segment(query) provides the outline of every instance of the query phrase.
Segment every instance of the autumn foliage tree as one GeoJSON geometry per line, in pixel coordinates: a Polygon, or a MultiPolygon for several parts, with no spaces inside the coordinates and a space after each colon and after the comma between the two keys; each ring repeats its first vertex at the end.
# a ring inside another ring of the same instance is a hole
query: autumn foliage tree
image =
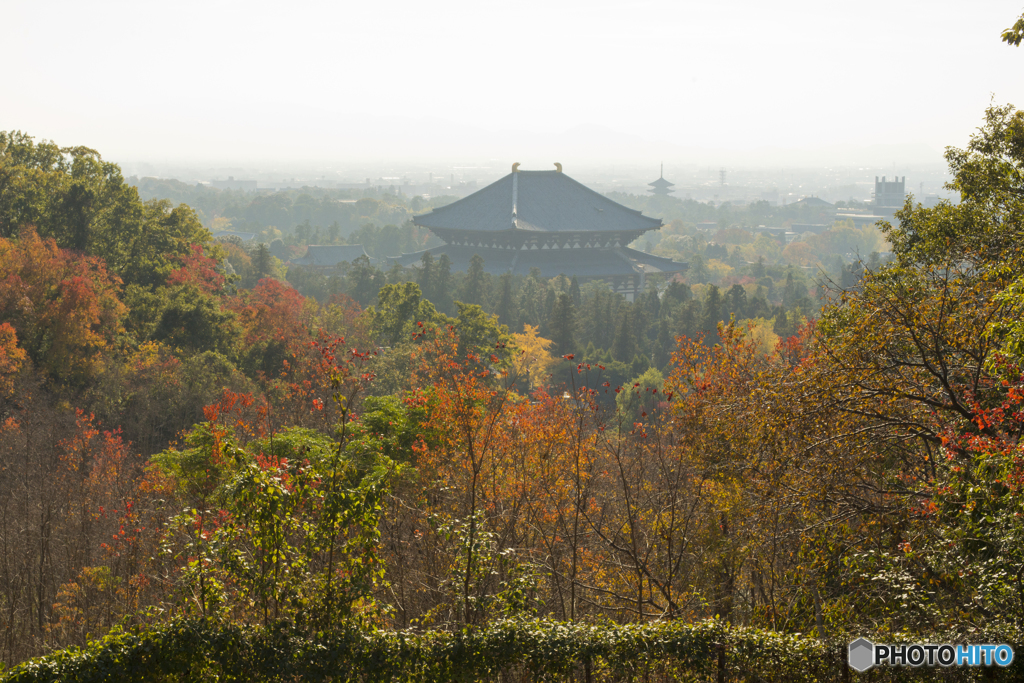
{"type": "Polygon", "coordinates": [[[180,267],[169,274],[166,284],[170,287],[181,285],[192,285],[205,292],[212,293],[219,291],[225,283],[225,276],[219,271],[219,264],[216,259],[206,255],[202,245],[195,244],[191,246],[191,251],[188,255],[180,257],[180,267]]]}
{"type": "Polygon", "coordinates": [[[864,284],[824,317],[822,347],[834,368],[835,407],[860,418],[864,431],[873,434],[873,450],[879,469],[874,497],[884,503],[875,519],[888,543],[862,551],[856,559],[868,581],[855,583],[878,621],[901,620],[924,628],[974,622],[1003,623],[1019,618],[1019,577],[1014,579],[1017,495],[1014,474],[1020,434],[1019,399],[1020,366],[1013,332],[1019,324],[1019,284],[1024,268],[1021,249],[1024,184],[1024,114],[1009,107],[991,107],[983,126],[965,150],[950,148],[946,155],[955,179],[950,185],[961,193],[961,204],[943,203],[931,209],[907,205],[886,232],[894,247],[895,263],[865,275],[864,284]]]}
{"type": "Polygon", "coordinates": [[[5,661],[14,661],[53,645],[84,644],[86,639],[139,612],[152,598],[146,569],[147,558],[155,552],[155,540],[160,522],[139,486],[143,461],[118,432],[99,429],[92,416],[79,411],[70,415],[27,394],[18,396],[20,405],[0,423],[0,486],[4,492],[0,522],[0,546],[4,548],[0,587],[5,609],[0,610],[0,651],[5,661]]]}
{"type": "Polygon", "coordinates": [[[525,324],[523,334],[512,334],[512,340],[515,350],[512,359],[512,366],[515,378],[522,378],[521,382],[524,389],[531,389],[542,385],[553,367],[558,361],[550,352],[554,342],[539,336],[537,327],[525,324]]]}
{"type": "Polygon", "coordinates": [[[479,363],[479,359],[472,351],[463,358],[459,353],[459,339],[453,327],[445,329],[426,329],[420,334],[425,337],[418,352],[417,383],[427,389],[413,401],[427,408],[428,419],[423,426],[429,433],[431,448],[422,450],[416,463],[456,486],[463,493],[452,522],[463,521],[466,527],[461,543],[465,546],[455,569],[460,578],[457,590],[460,618],[466,624],[474,619],[474,608],[471,591],[476,588],[474,579],[479,573],[478,558],[480,502],[484,494],[482,487],[493,464],[493,452],[498,443],[498,423],[512,394],[491,371],[479,363]]]}
{"type": "Polygon", "coordinates": [[[20,370],[27,357],[25,351],[18,347],[16,331],[9,323],[0,323],[0,397],[7,398],[13,393],[14,383],[14,377],[20,370]]]}
{"type": "Polygon", "coordinates": [[[96,150],[81,146],[61,147],[46,141],[35,142],[32,137],[18,131],[0,131],[0,238],[12,239],[28,226],[34,226],[42,238],[54,240],[59,247],[103,259],[107,268],[127,283],[148,287],[160,286],[175,268],[178,258],[189,256],[194,245],[204,245],[209,239],[209,234],[189,207],[182,205],[174,207],[167,200],[141,201],[136,188],[126,183],[117,164],[104,160],[96,150]]]}
{"type": "Polygon", "coordinates": [[[318,307],[315,301],[301,296],[296,290],[274,279],[264,278],[251,290],[244,290],[226,301],[227,308],[234,313],[243,331],[241,342],[240,364],[252,374],[260,373],[273,378],[280,372],[286,359],[297,347],[309,341],[311,336],[311,323],[318,307]]]}
{"type": "Polygon", "coordinates": [[[43,369],[54,379],[81,382],[96,375],[104,365],[105,357],[121,328],[121,321],[126,311],[118,296],[119,279],[109,274],[101,259],[80,256],[58,247],[54,239],[42,239],[32,229],[25,229],[17,239],[0,239],[0,316],[13,327],[21,344],[35,365],[43,369]]]}

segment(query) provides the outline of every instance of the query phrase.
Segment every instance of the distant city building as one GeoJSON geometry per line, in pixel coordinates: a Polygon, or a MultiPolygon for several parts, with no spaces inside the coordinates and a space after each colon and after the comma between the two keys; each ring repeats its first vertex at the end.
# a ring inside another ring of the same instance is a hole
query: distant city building
{"type": "Polygon", "coordinates": [[[670,189],[674,184],[664,179],[663,174],[663,164],[661,164],[660,178],[648,184],[653,189],[647,190],[653,194],[666,196],[675,191],[670,189]]]}
{"type": "Polygon", "coordinates": [[[834,218],[838,221],[844,221],[848,220],[852,222],[857,229],[861,228],[865,226],[873,225],[880,220],[891,220],[892,215],[885,216],[869,213],[864,213],[849,211],[844,212],[838,212],[834,218]]]}
{"type": "Polygon", "coordinates": [[[905,187],[905,176],[901,178],[897,177],[890,181],[884,176],[880,180],[876,175],[875,182],[874,201],[871,207],[874,213],[878,215],[878,220],[884,220],[895,223],[895,213],[902,208],[906,198],[905,187]]]}
{"type": "Polygon", "coordinates": [[[784,227],[764,226],[762,225],[750,230],[756,234],[763,234],[771,237],[786,245],[794,240],[800,235],[797,231],[788,229],[784,227]]]}
{"type": "Polygon", "coordinates": [[[211,181],[210,185],[216,189],[229,190],[241,190],[255,192],[257,188],[257,180],[235,180],[234,176],[229,176],[228,179],[223,181],[219,180],[211,181]]]}
{"type": "Polygon", "coordinates": [[[821,234],[831,228],[831,224],[809,224],[795,223],[790,226],[792,230],[797,233],[806,233],[821,234]]]}
{"type": "Polygon", "coordinates": [[[221,230],[212,234],[213,239],[222,239],[228,237],[236,237],[245,243],[253,240],[256,238],[256,233],[243,232],[226,230],[221,230]]]}
{"type": "Polygon", "coordinates": [[[644,233],[662,226],[662,220],[644,216],[588,188],[562,173],[560,164],[552,171],[519,171],[517,162],[510,174],[462,199],[413,218],[414,224],[427,228],[447,243],[443,246],[392,258],[403,266],[416,266],[428,250],[435,259],[446,253],[453,271],[467,271],[474,254],[483,258],[485,271],[494,274],[510,273],[526,275],[535,267],[545,279],[563,274],[581,280],[604,280],[631,302],[644,288],[646,274],[683,272],[688,265],[632,249],[626,246],[644,233]]]}
{"type": "Polygon", "coordinates": [[[266,181],[259,181],[258,186],[258,191],[262,193],[269,193],[290,190],[299,190],[307,188],[342,189],[368,189],[369,186],[363,183],[351,183],[337,182],[325,179],[293,179],[289,180],[283,179],[279,182],[270,180],[266,181]]]}
{"type": "Polygon", "coordinates": [[[891,181],[887,181],[885,175],[880,179],[876,176],[875,180],[874,207],[898,209],[902,207],[905,201],[906,196],[905,189],[905,176],[901,178],[895,178],[891,181]]]}
{"type": "Polygon", "coordinates": [[[350,263],[361,257],[368,257],[362,245],[309,245],[305,256],[291,261],[295,265],[299,265],[323,271],[330,271],[336,269],[340,263],[350,263]]]}

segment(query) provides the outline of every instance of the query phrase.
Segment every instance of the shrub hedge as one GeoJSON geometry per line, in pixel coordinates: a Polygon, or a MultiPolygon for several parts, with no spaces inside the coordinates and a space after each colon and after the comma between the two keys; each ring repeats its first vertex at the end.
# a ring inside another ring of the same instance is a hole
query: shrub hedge
{"type": "MultiPolygon", "coordinates": [[[[659,622],[640,625],[594,625],[536,620],[508,620],[452,633],[346,629],[310,637],[283,623],[273,627],[250,627],[204,619],[178,619],[139,631],[113,633],[81,649],[66,649],[19,665],[4,677],[5,683],[38,683],[51,682],[112,683],[180,681],[268,681],[446,683],[488,681],[774,681],[813,682],[859,680],[887,681],[912,680],[1022,680],[1024,668],[1017,663],[1006,669],[945,669],[879,668],[860,675],[845,668],[845,641],[832,643],[804,636],[729,626],[719,619],[695,623],[659,622]]],[[[1004,634],[970,637],[970,642],[1008,642],[1004,634]]],[[[930,642],[964,642],[964,638],[951,635],[930,642]]]]}

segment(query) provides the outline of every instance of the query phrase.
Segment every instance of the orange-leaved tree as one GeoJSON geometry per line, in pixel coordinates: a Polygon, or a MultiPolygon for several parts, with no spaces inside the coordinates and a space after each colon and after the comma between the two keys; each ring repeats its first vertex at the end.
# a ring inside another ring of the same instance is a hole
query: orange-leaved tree
{"type": "Polygon", "coordinates": [[[225,282],[225,277],[218,269],[218,260],[206,254],[202,245],[192,244],[190,254],[178,257],[180,267],[171,272],[167,279],[167,286],[172,287],[180,285],[192,285],[205,292],[212,293],[220,291],[225,282]]]}
{"type": "Polygon", "coordinates": [[[291,287],[271,278],[264,278],[251,290],[243,290],[226,301],[226,307],[236,313],[238,322],[244,330],[242,358],[242,366],[252,375],[262,374],[272,379],[277,377],[286,359],[312,338],[312,324],[318,308],[315,300],[304,297],[291,287]]]}
{"type": "Polygon", "coordinates": [[[20,370],[27,357],[26,352],[17,346],[17,335],[15,330],[8,322],[0,323],[0,398],[8,398],[14,391],[14,378],[20,370]]]}
{"type": "Polygon", "coordinates": [[[102,260],[59,248],[53,239],[41,239],[32,229],[26,229],[15,239],[0,239],[0,316],[14,328],[23,347],[34,364],[59,381],[82,382],[102,370],[105,356],[119,331],[126,310],[118,297],[119,279],[109,274],[102,260]]]}
{"type": "Polygon", "coordinates": [[[428,438],[418,448],[416,464],[424,475],[441,486],[460,493],[442,523],[451,535],[459,538],[458,558],[455,567],[460,617],[462,623],[471,623],[477,615],[472,594],[480,580],[480,513],[485,492],[483,487],[496,450],[500,443],[500,423],[508,419],[506,409],[515,397],[510,388],[503,385],[504,373],[492,370],[499,360],[496,354],[484,359],[474,350],[463,356],[459,354],[459,338],[453,326],[439,329],[422,328],[415,357],[419,364],[414,373],[413,385],[420,388],[409,399],[410,405],[426,410],[424,428],[428,438]]]}

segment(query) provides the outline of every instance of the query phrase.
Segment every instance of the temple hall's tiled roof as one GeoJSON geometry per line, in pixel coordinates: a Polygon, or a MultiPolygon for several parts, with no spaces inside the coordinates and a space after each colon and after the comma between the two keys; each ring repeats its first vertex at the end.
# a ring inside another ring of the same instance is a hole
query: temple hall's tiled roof
{"type": "Polygon", "coordinates": [[[318,266],[334,266],[342,262],[351,262],[362,256],[366,256],[366,252],[361,245],[309,245],[306,255],[291,262],[297,265],[318,266]]]}
{"type": "Polygon", "coordinates": [[[559,171],[516,171],[467,197],[414,218],[414,223],[422,227],[453,230],[494,232],[512,230],[552,232],[588,232],[645,231],[661,227],[662,220],[644,216],[638,211],[625,207],[590,189],[559,171]]]}

